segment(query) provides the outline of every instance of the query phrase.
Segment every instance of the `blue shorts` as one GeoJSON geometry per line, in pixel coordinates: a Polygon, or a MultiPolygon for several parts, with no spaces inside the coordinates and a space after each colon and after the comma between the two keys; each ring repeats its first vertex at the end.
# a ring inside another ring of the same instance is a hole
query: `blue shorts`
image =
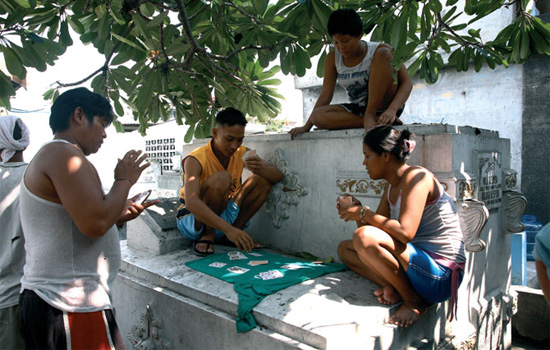
{"type": "MultiPolygon", "coordinates": [[[[435,262],[435,260],[424,251],[415,247],[415,246],[408,242],[407,246],[409,254],[409,265],[406,273],[414,289],[422,298],[431,303],[439,303],[447,300],[451,297],[452,283],[451,274],[452,270],[435,262]]],[[[459,283],[461,283],[464,274],[460,270],[459,283]]]]}
{"type": "MultiPolygon", "coordinates": [[[[194,214],[190,213],[177,219],[177,227],[184,237],[192,241],[198,241],[202,235],[202,233],[204,230],[204,224],[199,231],[195,230],[195,218],[194,214]]],[[[226,221],[230,224],[234,223],[241,209],[236,205],[232,199],[229,199],[228,203],[225,210],[221,213],[220,217],[226,221]]],[[[215,239],[221,239],[226,235],[222,232],[216,229],[215,234],[215,239]]],[[[248,222],[245,226],[248,226],[248,222]]]]}

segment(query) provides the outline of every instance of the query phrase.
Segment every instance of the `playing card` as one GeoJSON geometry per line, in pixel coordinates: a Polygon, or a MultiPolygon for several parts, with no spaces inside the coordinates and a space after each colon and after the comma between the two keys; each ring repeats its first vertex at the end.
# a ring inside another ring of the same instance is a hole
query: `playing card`
{"type": "Polygon", "coordinates": [[[230,259],[231,260],[239,260],[248,259],[248,257],[240,252],[238,251],[231,251],[227,253],[229,254],[228,255],[230,259]]]}
{"type": "Polygon", "coordinates": [[[214,267],[219,268],[223,267],[227,265],[226,263],[218,262],[214,262],[208,265],[211,267],[214,267]]]}
{"type": "Polygon", "coordinates": [[[268,261],[266,260],[253,260],[248,263],[248,265],[252,266],[263,265],[268,264],[268,261]]]}
{"type": "Polygon", "coordinates": [[[240,274],[241,274],[245,273],[249,271],[249,269],[243,268],[236,266],[234,266],[227,269],[227,271],[229,271],[233,273],[240,274]]]}
{"type": "Polygon", "coordinates": [[[268,271],[262,272],[257,275],[253,276],[256,278],[264,280],[268,280],[280,278],[285,276],[279,271],[277,270],[270,270],[268,271]]]}
{"type": "Polygon", "coordinates": [[[256,157],[256,150],[248,150],[243,156],[243,161],[246,161],[247,158],[252,157],[256,157]]]}
{"type": "Polygon", "coordinates": [[[260,257],[264,255],[258,253],[252,252],[247,254],[257,257],[260,257]]]}
{"type": "Polygon", "coordinates": [[[238,255],[233,255],[229,256],[230,260],[242,260],[247,259],[249,258],[242,254],[238,255]]]}

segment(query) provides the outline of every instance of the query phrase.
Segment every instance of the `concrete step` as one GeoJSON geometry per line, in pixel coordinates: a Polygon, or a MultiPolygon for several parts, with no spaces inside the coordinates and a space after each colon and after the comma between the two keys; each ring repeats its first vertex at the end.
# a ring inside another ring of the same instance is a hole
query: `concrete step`
{"type": "MultiPolygon", "coordinates": [[[[155,310],[156,324],[163,324],[159,337],[167,339],[173,348],[200,349],[214,349],[219,347],[219,330],[223,330],[224,337],[223,348],[256,348],[261,344],[261,348],[374,349],[432,349],[443,342],[446,327],[445,304],[432,305],[416,324],[406,329],[387,324],[387,320],[399,305],[390,306],[380,305],[373,295],[376,285],[350,271],[330,274],[289,287],[267,297],[255,307],[253,314],[259,327],[252,331],[237,335],[235,326],[238,298],[231,284],[189,268],[184,263],[198,258],[187,248],[161,256],[145,251],[131,248],[121,241],[123,261],[114,291],[114,299],[119,327],[128,334],[140,320],[139,314],[149,305],[155,310]]],[[[216,252],[225,252],[233,249],[216,245],[216,252]]]]}

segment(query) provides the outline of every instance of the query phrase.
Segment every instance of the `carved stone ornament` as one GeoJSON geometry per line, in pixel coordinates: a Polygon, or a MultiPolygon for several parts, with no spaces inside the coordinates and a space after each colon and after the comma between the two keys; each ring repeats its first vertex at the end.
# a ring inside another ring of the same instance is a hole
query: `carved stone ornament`
{"type": "Polygon", "coordinates": [[[380,198],[388,184],[386,180],[374,180],[370,179],[365,171],[337,171],[336,180],[335,184],[337,188],[337,193],[342,194],[346,193],[358,196],[380,198]]]}
{"type": "Polygon", "coordinates": [[[503,191],[511,191],[516,189],[517,185],[517,173],[515,170],[511,169],[503,169],[503,191]]]}
{"type": "Polygon", "coordinates": [[[505,230],[504,232],[509,234],[512,233],[517,233],[521,232],[525,230],[525,226],[520,221],[523,214],[527,205],[527,201],[523,194],[519,192],[515,191],[506,191],[503,195],[503,226],[505,230]]]}
{"type": "Polygon", "coordinates": [[[344,193],[355,194],[373,194],[379,196],[381,195],[388,184],[386,181],[382,181],[367,179],[355,179],[350,178],[346,179],[337,179],[336,184],[340,192],[344,193]]]}
{"type": "Polygon", "coordinates": [[[159,329],[160,329],[159,323],[157,319],[153,317],[153,313],[150,305],[146,305],[146,312],[140,315],[141,321],[133,326],[131,331],[128,335],[128,338],[132,345],[134,350],[162,350],[170,348],[170,343],[165,341],[161,338],[159,329]]]}
{"type": "Polygon", "coordinates": [[[480,239],[481,232],[489,217],[489,212],[484,203],[476,200],[468,200],[466,201],[459,201],[456,203],[459,216],[459,219],[465,242],[465,249],[470,252],[479,252],[485,249],[486,243],[480,239]]]}
{"type": "Polygon", "coordinates": [[[298,176],[290,171],[280,149],[276,149],[270,159],[271,164],[275,165],[282,173],[283,177],[281,181],[273,186],[266,202],[266,212],[272,219],[273,227],[280,228],[282,224],[282,220],[288,219],[290,214],[290,207],[298,205],[299,198],[306,195],[307,191],[302,185],[298,176]]]}
{"type": "Polygon", "coordinates": [[[475,195],[476,188],[476,184],[475,180],[461,180],[457,185],[458,192],[457,195],[457,199],[466,200],[473,199],[475,195]]]}

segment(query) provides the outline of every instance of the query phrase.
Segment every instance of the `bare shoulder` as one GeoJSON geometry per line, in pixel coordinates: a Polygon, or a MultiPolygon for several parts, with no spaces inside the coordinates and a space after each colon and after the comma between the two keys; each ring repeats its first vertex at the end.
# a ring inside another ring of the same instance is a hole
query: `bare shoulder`
{"type": "Polygon", "coordinates": [[[331,50],[327,55],[326,59],[325,60],[325,71],[328,70],[334,70],[336,69],[335,62],[335,50],[331,50]]]}
{"type": "Polygon", "coordinates": [[[191,156],[187,156],[184,160],[184,172],[186,176],[190,176],[195,175],[193,176],[198,176],[200,175],[202,171],[202,167],[200,163],[195,157],[191,156]]]}
{"type": "Polygon", "coordinates": [[[434,176],[432,172],[425,168],[420,166],[412,166],[406,173],[404,177],[405,186],[412,186],[418,184],[429,184],[433,183],[434,176]]]}
{"type": "Polygon", "coordinates": [[[55,202],[60,202],[57,189],[55,184],[62,184],[67,183],[67,179],[78,177],[95,176],[95,170],[80,149],[73,145],[59,142],[54,142],[43,147],[35,156],[29,164],[25,177],[25,183],[29,190],[39,197],[55,202]]]}
{"type": "Polygon", "coordinates": [[[392,60],[393,59],[392,48],[391,46],[385,43],[380,43],[377,47],[373,56],[373,63],[375,61],[374,60],[379,61],[383,61],[388,62],[392,60]]]}

